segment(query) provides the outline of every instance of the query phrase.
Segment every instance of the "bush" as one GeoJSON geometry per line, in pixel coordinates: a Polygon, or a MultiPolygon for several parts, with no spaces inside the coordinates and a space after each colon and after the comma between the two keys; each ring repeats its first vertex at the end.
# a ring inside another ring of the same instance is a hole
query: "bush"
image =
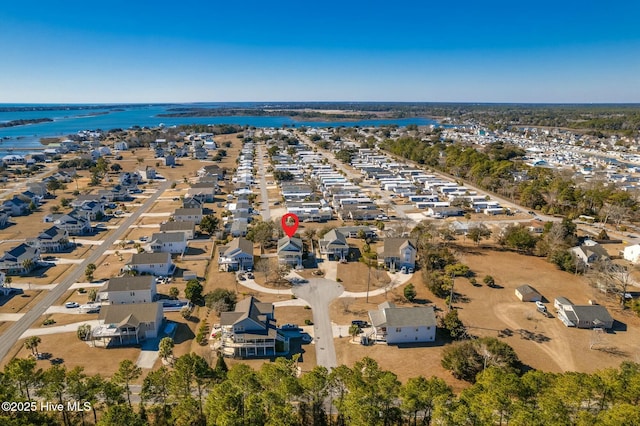
{"type": "Polygon", "coordinates": [[[307,326],[313,325],[313,322],[309,319],[305,319],[305,322],[304,320],[305,325],[309,325],[307,326]]]}
{"type": "Polygon", "coordinates": [[[48,319],[47,319],[42,323],[44,326],[51,325],[56,323],[56,321],[50,318],[48,319]]]}
{"type": "Polygon", "coordinates": [[[483,338],[456,343],[444,349],[443,351],[441,363],[444,368],[451,371],[454,377],[473,383],[476,379],[476,375],[487,367],[493,366],[504,369],[511,372],[520,373],[522,365],[514,350],[507,344],[493,337],[483,338]]]}

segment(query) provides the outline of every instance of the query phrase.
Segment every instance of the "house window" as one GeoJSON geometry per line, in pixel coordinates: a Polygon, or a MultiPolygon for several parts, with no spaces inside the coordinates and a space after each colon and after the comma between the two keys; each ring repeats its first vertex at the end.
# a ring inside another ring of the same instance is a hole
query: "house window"
{"type": "Polygon", "coordinates": [[[427,330],[430,330],[430,326],[429,327],[428,325],[427,330]]]}
{"type": "Polygon", "coordinates": [[[395,331],[399,333],[402,331],[402,328],[398,327],[395,331]]]}

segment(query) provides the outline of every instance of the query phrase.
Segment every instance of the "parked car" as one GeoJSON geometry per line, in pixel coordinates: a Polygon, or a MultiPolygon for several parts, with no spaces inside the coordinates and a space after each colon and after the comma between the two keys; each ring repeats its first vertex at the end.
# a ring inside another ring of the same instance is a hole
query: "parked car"
{"type": "Polygon", "coordinates": [[[146,236],[142,236],[138,239],[142,242],[146,242],[148,241],[148,237],[146,236]]]}
{"type": "Polygon", "coordinates": [[[368,325],[367,321],[361,320],[354,320],[351,322],[353,326],[354,325],[355,325],[362,328],[367,327],[368,325]]]}
{"type": "Polygon", "coordinates": [[[406,267],[402,267],[400,271],[403,274],[407,274],[408,272],[406,267]]]}
{"type": "Polygon", "coordinates": [[[297,324],[287,323],[288,324],[283,324],[280,328],[283,330],[298,330],[299,328],[297,324]]]}
{"type": "Polygon", "coordinates": [[[413,274],[414,272],[414,268],[408,268],[408,272],[409,274],[413,274]]]}
{"type": "Polygon", "coordinates": [[[247,273],[247,278],[252,279],[254,279],[254,274],[250,272],[247,273]]]}
{"type": "Polygon", "coordinates": [[[78,308],[80,306],[79,303],[75,302],[68,302],[66,303],[65,304],[65,308],[78,308]]]}

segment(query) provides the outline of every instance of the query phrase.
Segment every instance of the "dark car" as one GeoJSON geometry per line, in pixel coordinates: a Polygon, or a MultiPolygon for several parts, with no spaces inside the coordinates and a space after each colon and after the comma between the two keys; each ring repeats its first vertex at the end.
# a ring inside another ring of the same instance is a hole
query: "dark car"
{"type": "Polygon", "coordinates": [[[353,320],[352,323],[352,325],[355,325],[362,328],[363,327],[365,327],[369,324],[365,321],[361,320],[353,320]]]}

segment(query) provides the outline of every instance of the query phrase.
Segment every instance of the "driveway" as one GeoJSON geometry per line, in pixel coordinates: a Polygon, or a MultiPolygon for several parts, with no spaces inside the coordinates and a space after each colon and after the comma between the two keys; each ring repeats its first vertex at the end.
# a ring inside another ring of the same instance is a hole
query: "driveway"
{"type": "Polygon", "coordinates": [[[307,301],[312,310],[313,316],[315,342],[317,365],[331,369],[337,367],[337,360],[333,338],[334,334],[329,312],[329,307],[330,303],[344,292],[343,286],[337,282],[323,278],[311,278],[308,283],[293,287],[293,294],[297,297],[307,301]]]}

